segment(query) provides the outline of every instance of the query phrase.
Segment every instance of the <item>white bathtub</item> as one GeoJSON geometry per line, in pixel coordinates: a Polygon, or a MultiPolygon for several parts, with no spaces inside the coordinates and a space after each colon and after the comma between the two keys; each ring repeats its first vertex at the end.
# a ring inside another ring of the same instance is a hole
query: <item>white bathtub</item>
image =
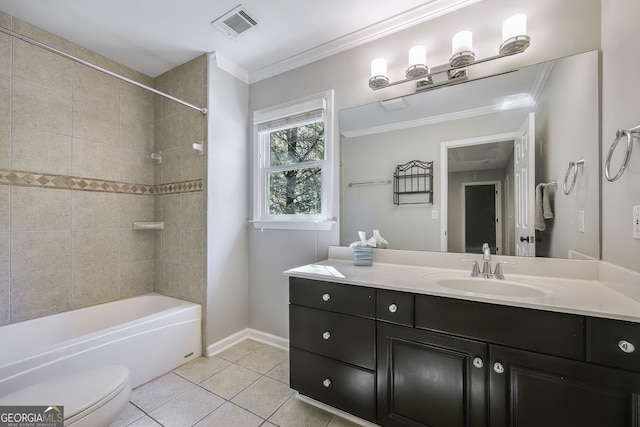
{"type": "Polygon", "coordinates": [[[178,366],[201,355],[201,305],[157,294],[147,294],[140,296],[7,325],[0,327],[0,397],[32,384],[69,372],[112,364],[120,364],[128,367],[130,374],[130,386],[135,387],[172,370],[178,366]]]}

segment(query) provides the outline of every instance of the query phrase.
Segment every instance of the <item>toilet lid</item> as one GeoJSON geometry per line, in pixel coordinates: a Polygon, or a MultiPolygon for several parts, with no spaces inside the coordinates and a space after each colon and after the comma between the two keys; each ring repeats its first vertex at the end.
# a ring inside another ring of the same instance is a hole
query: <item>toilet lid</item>
{"type": "Polygon", "coordinates": [[[55,405],[64,406],[64,418],[68,419],[80,413],[99,407],[127,386],[129,378],[129,372],[126,367],[118,365],[111,365],[95,369],[76,372],[71,374],[50,379],[25,388],[0,398],[0,406],[9,405],[21,406],[26,405],[42,406],[55,405]]]}

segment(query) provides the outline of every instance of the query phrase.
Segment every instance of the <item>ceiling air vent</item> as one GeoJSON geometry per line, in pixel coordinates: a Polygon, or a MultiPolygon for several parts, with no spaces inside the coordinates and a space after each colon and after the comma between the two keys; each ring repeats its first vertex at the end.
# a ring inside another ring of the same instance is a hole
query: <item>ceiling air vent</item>
{"type": "Polygon", "coordinates": [[[212,21],[212,25],[213,25],[228,36],[235,39],[238,35],[255,26],[257,23],[242,6],[238,6],[224,15],[212,21]]]}

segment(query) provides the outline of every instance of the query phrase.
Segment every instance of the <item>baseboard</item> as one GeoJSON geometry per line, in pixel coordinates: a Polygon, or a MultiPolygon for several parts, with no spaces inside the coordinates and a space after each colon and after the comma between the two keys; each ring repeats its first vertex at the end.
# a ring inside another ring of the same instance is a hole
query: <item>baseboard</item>
{"type": "Polygon", "coordinates": [[[209,357],[213,356],[247,339],[251,339],[271,346],[285,350],[288,350],[289,346],[289,340],[286,338],[249,328],[240,331],[207,346],[206,356],[209,357]]]}

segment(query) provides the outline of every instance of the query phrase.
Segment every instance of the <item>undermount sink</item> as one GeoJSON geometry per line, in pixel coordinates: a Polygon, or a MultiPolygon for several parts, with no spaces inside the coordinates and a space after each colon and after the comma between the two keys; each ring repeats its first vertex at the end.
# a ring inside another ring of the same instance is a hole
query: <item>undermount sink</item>
{"type": "Polygon", "coordinates": [[[449,289],[471,293],[498,296],[528,298],[544,297],[548,295],[548,292],[534,285],[530,284],[504,280],[483,278],[465,277],[458,277],[454,278],[442,278],[435,281],[436,285],[449,289]]]}

